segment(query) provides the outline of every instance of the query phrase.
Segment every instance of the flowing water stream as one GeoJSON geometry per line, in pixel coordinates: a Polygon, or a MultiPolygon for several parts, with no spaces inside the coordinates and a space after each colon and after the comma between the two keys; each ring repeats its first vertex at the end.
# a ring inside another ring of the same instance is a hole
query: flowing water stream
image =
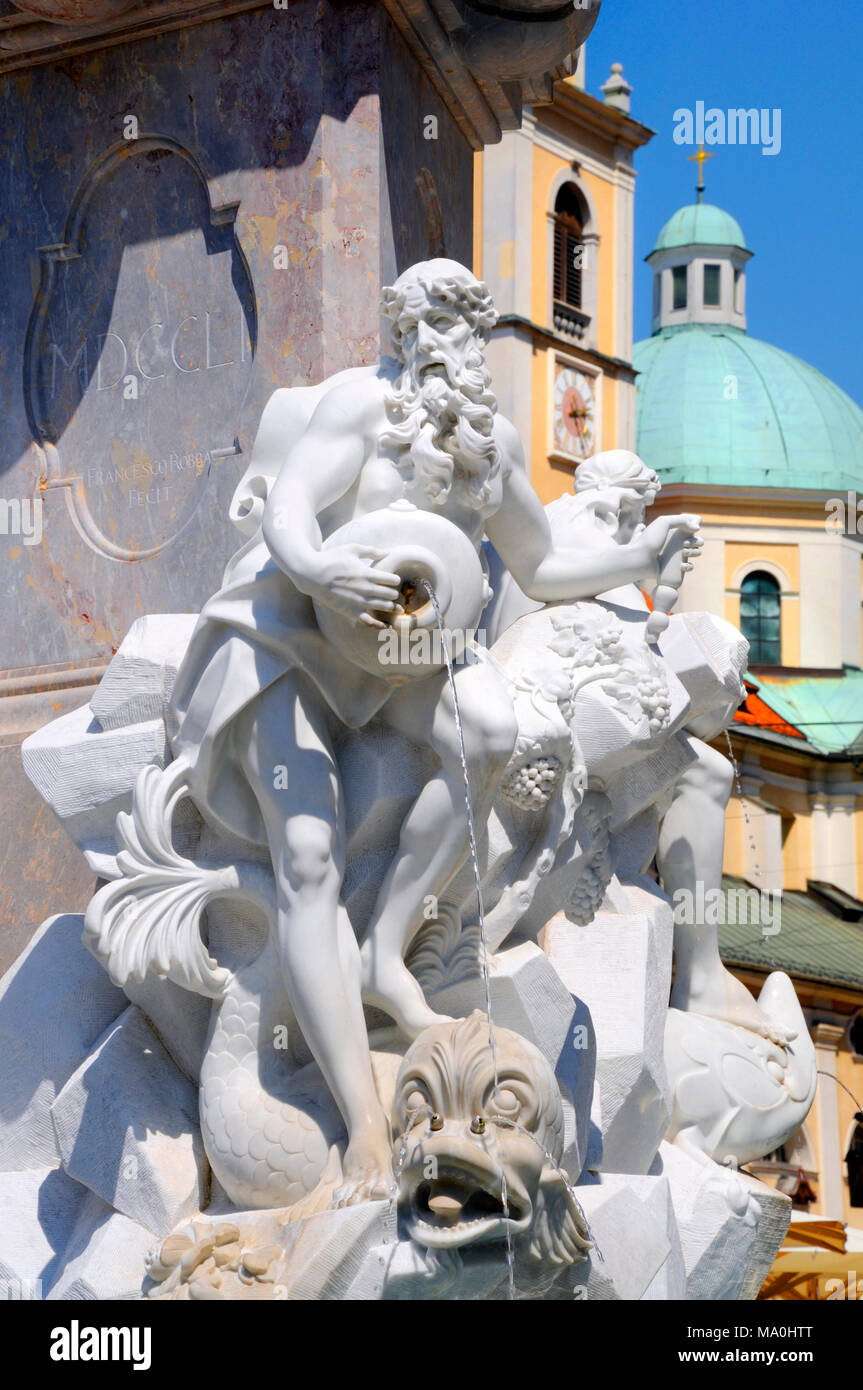
{"type": "Polygon", "coordinates": [[[598,1259],[604,1263],[604,1257],[590,1230],[589,1224],[574,1188],[566,1172],[553,1156],[530,1131],[511,1118],[498,1115],[491,1115],[487,1117],[490,1122],[503,1127],[514,1129],[529,1139],[541,1152],[550,1166],[562,1182],[583,1223],[587,1240],[595,1251],[598,1259]]]}
{"type": "MultiPolygon", "coordinates": [[[[489,962],[482,890],[472,799],[462,723],[449,644],[436,593],[429,582],[424,579],[420,581],[426,590],[433,608],[440,635],[454,709],[464,783],[465,803],[481,940],[481,964],[484,986],[488,1024],[488,1032],[493,1074],[493,1097],[497,1096],[499,1088],[498,1059],[492,1019],[489,962]]],[[[515,1299],[514,1262],[506,1177],[504,1163],[500,1161],[501,1191],[506,1247],[506,1255],[509,1299],[515,1299]]]]}
{"type": "MultiPolygon", "coordinates": [[[[492,1017],[489,960],[480,869],[472,799],[461,715],[450,650],[436,593],[428,581],[420,580],[431,602],[440,634],[442,647],[453,704],[463,776],[465,805],[481,941],[481,963],[488,1023],[489,1048],[492,1060],[493,1082],[492,1098],[496,1098],[499,1088],[498,1058],[492,1017]]],[[[510,1118],[497,1114],[490,1114],[484,1117],[497,1127],[517,1130],[536,1146],[563,1183],[582,1220],[587,1239],[596,1251],[599,1261],[603,1260],[602,1253],[592,1236],[589,1225],[567,1174],[554,1157],[528,1130],[510,1118]]],[[[500,1163],[501,1193],[505,1235],[508,1293],[509,1299],[515,1299],[514,1260],[505,1168],[502,1159],[500,1163]]],[[[407,1128],[401,1137],[395,1171],[397,1185],[405,1162],[409,1135],[421,1117],[422,1111],[411,1116],[407,1128]]]]}

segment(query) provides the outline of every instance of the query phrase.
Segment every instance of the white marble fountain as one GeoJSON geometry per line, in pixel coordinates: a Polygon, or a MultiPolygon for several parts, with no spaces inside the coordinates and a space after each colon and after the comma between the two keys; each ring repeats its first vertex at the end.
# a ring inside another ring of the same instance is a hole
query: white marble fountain
{"type": "Polygon", "coordinates": [[[454,261],[416,264],[382,296],[392,331],[392,357],[271,398],[230,514],[243,542],[201,615],[155,614],[134,623],[89,706],[56,720],[25,742],[25,770],[102,881],[85,914],[48,920],[0,985],[0,1207],[0,1274],[25,1296],[55,1299],[753,1299],[789,1224],[790,1201],[738,1168],[775,1148],[801,1124],[814,1096],[815,1056],[789,979],[771,974],[757,1002],[721,965],[714,925],[673,919],[672,904],[719,887],[731,767],[709,744],[734,718],[747,648],[737,629],[706,613],[670,616],[685,571],[698,560],[698,517],[669,516],[644,524],[658,479],[630,452],[602,453],[579,467],[575,493],[544,509],[529,485],[518,435],[498,411],[483,353],[496,316],[487,288],[454,261]]]}

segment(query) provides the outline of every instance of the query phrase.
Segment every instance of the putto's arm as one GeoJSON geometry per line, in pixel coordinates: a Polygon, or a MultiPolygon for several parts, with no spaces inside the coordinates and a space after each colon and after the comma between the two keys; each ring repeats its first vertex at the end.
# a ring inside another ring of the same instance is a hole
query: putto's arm
{"type": "Polygon", "coordinates": [[[657,558],[676,526],[690,528],[683,517],[671,515],[659,518],[625,546],[596,533],[589,549],[555,548],[545,512],[526,475],[523,452],[516,430],[509,422],[499,418],[497,436],[501,450],[505,497],[499,511],[487,522],[487,535],[524,593],[540,602],[593,597],[605,590],[632,582],[653,585],[657,579],[657,558]]]}

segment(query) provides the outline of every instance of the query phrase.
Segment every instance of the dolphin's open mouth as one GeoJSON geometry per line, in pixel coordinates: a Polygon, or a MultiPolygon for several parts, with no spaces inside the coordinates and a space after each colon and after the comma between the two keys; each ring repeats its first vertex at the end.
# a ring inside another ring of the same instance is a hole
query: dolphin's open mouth
{"type": "Polygon", "coordinates": [[[505,1213],[500,1172],[484,1173],[466,1166],[441,1166],[435,1179],[421,1179],[411,1191],[407,1218],[412,1238],[424,1246],[449,1247],[504,1238],[507,1224],[514,1234],[526,1229],[531,1219],[531,1203],[527,1194],[508,1186],[507,1197],[508,1218],[505,1213]]]}

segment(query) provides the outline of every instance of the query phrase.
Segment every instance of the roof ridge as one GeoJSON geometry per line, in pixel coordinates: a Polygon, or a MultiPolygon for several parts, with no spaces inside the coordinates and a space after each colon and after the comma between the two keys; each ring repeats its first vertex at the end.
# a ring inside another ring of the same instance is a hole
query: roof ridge
{"type": "MultiPolygon", "coordinates": [[[[752,354],[746,351],[745,347],[741,347],[741,351],[760,381],[766,398],[769,403],[780,437],[782,453],[786,463],[790,468],[791,462],[785,435],[776,405],[761,370],[753,359],[752,354]]],[[[757,338],[749,341],[744,333],[743,342],[748,345],[748,341],[761,342],[757,338]]]]}

